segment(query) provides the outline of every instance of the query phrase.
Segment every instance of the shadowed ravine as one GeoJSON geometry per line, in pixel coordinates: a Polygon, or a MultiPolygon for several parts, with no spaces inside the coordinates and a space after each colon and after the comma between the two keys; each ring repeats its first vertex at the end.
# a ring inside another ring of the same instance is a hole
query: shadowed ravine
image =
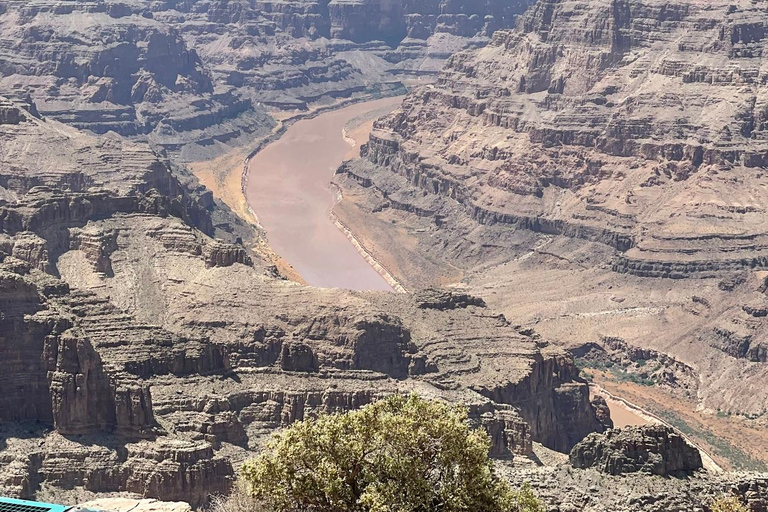
{"type": "Polygon", "coordinates": [[[248,202],[267,232],[271,247],[295,268],[308,284],[321,287],[334,287],[358,290],[392,290],[391,286],[364,258],[330,219],[329,210],[333,203],[333,194],[329,185],[334,172],[350,148],[350,144],[343,139],[342,130],[348,121],[363,114],[389,106],[394,109],[402,98],[387,98],[354,105],[297,122],[277,141],[269,145],[251,159],[249,169],[251,177],[246,190],[248,202]]]}

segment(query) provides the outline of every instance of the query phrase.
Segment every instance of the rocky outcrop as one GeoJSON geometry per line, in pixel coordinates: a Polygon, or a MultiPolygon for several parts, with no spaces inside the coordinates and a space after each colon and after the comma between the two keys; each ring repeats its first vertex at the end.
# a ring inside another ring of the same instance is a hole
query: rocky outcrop
{"type": "Polygon", "coordinates": [[[670,427],[659,425],[650,425],[639,427],[626,427],[622,429],[609,430],[603,434],[590,434],[570,451],[570,462],[573,467],[581,469],[594,467],[599,471],[614,475],[636,472],[665,476],[678,473],[695,471],[702,468],[701,456],[698,450],[687,442],[680,434],[670,427]]]}
{"type": "Polygon", "coordinates": [[[666,512],[672,510],[699,510],[709,512],[713,501],[726,496],[734,496],[751,511],[765,510],[768,503],[768,480],[761,473],[735,473],[715,474],[699,471],[681,478],[665,478],[639,473],[628,473],[620,475],[609,475],[594,468],[574,470],[567,464],[559,466],[533,469],[517,468],[504,472],[514,486],[527,482],[541,498],[547,508],[567,512],[598,512],[602,510],[621,512],[666,512]]]}
{"type": "Polygon", "coordinates": [[[491,438],[490,456],[496,458],[511,458],[517,455],[529,456],[533,453],[532,436],[529,425],[517,412],[510,408],[509,410],[502,409],[492,412],[483,413],[481,417],[481,423],[491,438]]]}
{"type": "Polygon", "coordinates": [[[615,428],[612,418],[610,416],[610,410],[604,397],[600,395],[591,396],[591,402],[595,410],[597,419],[603,426],[606,430],[615,428]]]}
{"type": "MultiPolygon", "coordinates": [[[[604,244],[615,250],[612,270],[644,277],[705,277],[766,266],[766,234],[761,222],[762,202],[749,194],[766,150],[760,126],[762,102],[760,70],[765,38],[743,27],[763,25],[764,13],[748,2],[715,5],[684,2],[671,11],[663,1],[633,0],[619,9],[607,2],[540,1],[518,20],[516,30],[496,32],[487,48],[455,54],[436,83],[413,92],[404,102],[402,109],[378,121],[369,143],[361,152],[367,162],[348,163],[346,172],[370,190],[372,204],[413,211],[438,219],[448,240],[468,218],[484,227],[473,238],[491,246],[503,230],[515,241],[524,238],[521,230],[604,244]],[[716,98],[707,105],[738,105],[731,109],[707,109],[707,117],[698,115],[705,98],[716,98]],[[731,185],[722,174],[743,176],[743,185],[731,185]],[[595,31],[580,29],[587,18],[594,21],[595,31]],[[695,200],[705,189],[713,194],[703,201],[695,200]],[[697,60],[702,53],[711,57],[706,64],[697,60]]],[[[446,264],[462,265],[461,259],[445,254],[446,264]]]]}
{"type": "Polygon", "coordinates": [[[244,247],[233,244],[227,244],[220,242],[206,245],[203,250],[205,260],[208,266],[230,266],[236,263],[247,265],[252,265],[252,260],[244,247]]]}
{"type": "Polygon", "coordinates": [[[431,289],[414,295],[357,293],[336,289],[314,289],[276,278],[270,267],[247,249],[260,238],[254,229],[238,240],[237,224],[205,194],[185,184],[185,176],[158,152],[112,135],[104,138],[87,135],[24,111],[19,125],[7,125],[0,139],[0,185],[5,199],[0,205],[0,352],[8,364],[0,379],[0,493],[29,498],[50,490],[82,488],[95,493],[125,492],[204,506],[210,494],[229,490],[236,465],[258,449],[273,430],[324,413],[349,411],[392,393],[420,392],[431,397],[468,405],[470,419],[492,435],[492,454],[508,460],[532,454],[533,441],[565,451],[590,431],[603,429],[571,359],[528,333],[522,334],[480,299],[462,292],[431,289]]]}
{"type": "Polygon", "coordinates": [[[109,377],[98,354],[83,331],[74,327],[70,319],[47,311],[46,299],[40,296],[34,281],[12,273],[3,272],[0,283],[0,299],[4,305],[2,322],[6,335],[1,340],[0,351],[10,363],[3,373],[4,389],[15,389],[14,393],[3,393],[7,405],[0,416],[0,421],[38,420],[50,423],[60,432],[66,434],[92,434],[100,432],[117,432],[130,437],[151,435],[155,422],[152,412],[150,393],[147,387],[109,377]]]}
{"type": "Polygon", "coordinates": [[[710,346],[719,350],[732,357],[740,359],[745,359],[754,362],[760,362],[764,363],[768,361],[768,347],[761,341],[753,339],[753,336],[749,334],[742,334],[719,327],[714,327],[711,332],[706,334],[705,338],[710,346]]]}
{"type": "Polygon", "coordinates": [[[588,385],[578,381],[578,372],[571,358],[558,351],[550,349],[534,360],[530,372],[517,382],[501,382],[493,388],[474,388],[481,394],[490,398],[498,403],[519,404],[520,414],[530,426],[533,439],[552,449],[566,452],[589,433],[602,431],[604,427],[597,417],[596,411],[590,402],[588,385]]]}
{"type": "Polygon", "coordinates": [[[233,470],[229,461],[214,454],[208,443],[176,440],[141,441],[134,443],[116,443],[102,437],[90,438],[97,442],[84,443],[69,439],[57,433],[32,431],[36,438],[15,437],[18,433],[5,426],[3,433],[14,441],[0,453],[0,487],[5,493],[25,498],[33,498],[38,486],[43,482],[56,488],[65,489],[81,488],[88,492],[119,492],[142,496],[163,496],[170,500],[184,501],[195,506],[206,502],[210,493],[224,493],[230,488],[233,470]],[[16,478],[25,481],[26,486],[16,487],[13,482],[16,478]]]}
{"type": "Polygon", "coordinates": [[[415,292],[414,297],[416,300],[419,308],[426,309],[430,309],[445,310],[459,308],[465,308],[469,306],[474,306],[485,307],[486,305],[482,299],[465,293],[451,292],[439,289],[431,288],[415,292]]]}
{"type": "Polygon", "coordinates": [[[0,124],[9,124],[13,125],[17,124],[21,121],[22,117],[20,109],[8,101],[4,99],[0,104],[0,124]]]}

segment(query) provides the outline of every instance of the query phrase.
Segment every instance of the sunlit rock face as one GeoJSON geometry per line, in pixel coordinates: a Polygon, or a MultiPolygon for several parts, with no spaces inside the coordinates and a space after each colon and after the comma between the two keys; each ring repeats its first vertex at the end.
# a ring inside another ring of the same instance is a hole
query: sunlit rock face
{"type": "Polygon", "coordinates": [[[414,247],[390,259],[405,285],[418,286],[455,276],[493,307],[551,337],[575,344],[613,336],[641,349],[651,349],[679,361],[698,382],[690,391],[704,408],[762,416],[767,394],[753,391],[767,381],[764,314],[767,306],[763,271],[768,267],[768,225],[766,221],[766,115],[765,60],[767,12],[754,2],[703,2],[543,0],[517,19],[516,29],[496,31],[487,47],[454,54],[436,82],[410,92],[400,110],[378,120],[360,159],[343,164],[336,178],[351,202],[345,222],[376,227],[387,247],[414,247]]]}
{"type": "Polygon", "coordinates": [[[0,354],[5,364],[0,381],[0,494],[32,498],[44,492],[134,493],[201,506],[211,494],[228,492],[238,464],[256,451],[273,431],[318,414],[353,410],[389,394],[414,392],[468,406],[472,423],[492,434],[492,455],[505,459],[532,454],[533,441],[564,451],[603,426],[570,357],[519,331],[476,296],[434,289],[412,295],[309,288],[279,278],[270,265],[248,249],[263,235],[214,201],[156,148],[113,135],[98,137],[37,115],[30,104],[1,100],[4,121],[0,133],[0,354]]]}

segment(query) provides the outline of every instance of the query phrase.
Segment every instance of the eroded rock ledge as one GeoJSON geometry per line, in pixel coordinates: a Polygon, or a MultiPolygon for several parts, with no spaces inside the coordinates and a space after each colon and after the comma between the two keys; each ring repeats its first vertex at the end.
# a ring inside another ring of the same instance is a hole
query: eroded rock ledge
{"type": "MultiPolygon", "coordinates": [[[[363,158],[342,167],[343,186],[367,189],[365,207],[375,213],[392,208],[434,220],[433,227],[414,219],[414,223],[450,248],[464,243],[472,224],[482,226],[470,233],[473,244],[510,246],[510,254],[531,235],[558,235],[613,248],[612,270],[644,277],[708,277],[747,269],[766,268],[768,240],[761,193],[766,159],[763,59],[766,41],[761,27],[768,23],[765,12],[750,2],[681,2],[672,7],[659,0],[630,0],[617,9],[612,3],[574,0],[542,0],[518,19],[516,30],[496,32],[487,48],[455,54],[435,84],[422,87],[407,96],[401,109],[377,121],[369,143],[360,151],[363,158]]],[[[448,264],[460,265],[476,255],[456,250],[442,255],[448,264]]]]}
{"type": "Polygon", "coordinates": [[[413,295],[364,293],[309,288],[275,278],[270,268],[211,217],[228,218],[207,196],[182,184],[177,170],[148,146],[89,136],[19,109],[19,123],[3,125],[0,149],[0,353],[7,365],[0,379],[0,493],[32,499],[39,491],[82,489],[97,493],[128,492],[148,497],[204,504],[209,494],[228,490],[237,464],[252,454],[271,431],[317,414],[354,409],[391,393],[417,392],[468,406],[472,420],[492,434],[492,456],[508,459],[531,454],[534,441],[565,452],[588,433],[604,429],[570,356],[521,331],[469,294],[433,289],[413,295]]]}

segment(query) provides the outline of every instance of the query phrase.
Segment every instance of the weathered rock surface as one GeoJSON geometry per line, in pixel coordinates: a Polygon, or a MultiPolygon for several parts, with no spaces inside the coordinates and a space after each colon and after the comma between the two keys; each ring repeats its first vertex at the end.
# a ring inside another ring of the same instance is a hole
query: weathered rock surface
{"type": "Polygon", "coordinates": [[[19,123],[6,125],[0,136],[0,181],[4,198],[0,205],[0,354],[8,364],[0,376],[0,493],[23,497],[56,496],[56,492],[123,493],[202,505],[210,494],[228,491],[237,464],[255,451],[271,431],[320,413],[350,410],[392,393],[413,391],[469,406],[471,419],[492,433],[494,456],[506,459],[531,454],[533,441],[565,452],[589,433],[604,429],[571,357],[528,333],[522,333],[471,294],[433,289],[414,295],[363,293],[305,287],[276,278],[267,264],[244,248],[260,236],[217,205],[159,153],[144,144],[127,142],[117,136],[95,137],[19,108],[19,123]]]}
{"type": "Polygon", "coordinates": [[[531,469],[521,468],[508,469],[503,472],[515,486],[528,481],[550,510],[565,512],[599,512],[607,510],[619,512],[649,512],[690,511],[709,512],[713,500],[733,494],[753,512],[768,510],[768,480],[761,473],[728,473],[715,475],[707,472],[697,472],[684,478],[653,476],[640,473],[613,475],[600,472],[595,469],[573,469],[568,463],[531,469]]]}
{"type": "Polygon", "coordinates": [[[572,466],[579,469],[594,468],[602,472],[614,475],[637,472],[664,476],[675,473],[696,471],[702,468],[702,461],[699,451],[688,443],[680,434],[670,427],[659,425],[648,425],[639,427],[626,427],[622,429],[613,429],[601,434],[591,434],[575,445],[570,454],[570,461],[572,466]]]}
{"type": "Polygon", "coordinates": [[[119,498],[103,498],[82,503],[77,505],[77,509],[82,510],[99,510],[117,512],[191,512],[192,510],[188,503],[182,502],[176,502],[160,501],[152,499],[143,499],[139,500],[135,499],[119,498]]]}
{"type": "MultiPolygon", "coordinates": [[[[32,99],[42,115],[101,134],[111,131],[127,136],[145,137],[186,159],[206,158],[269,133],[275,122],[267,110],[303,109],[339,98],[402,91],[401,74],[433,74],[454,50],[485,44],[495,29],[513,26],[515,16],[526,8],[530,0],[503,2],[423,2],[400,0],[383,4],[369,0],[334,2],[265,0],[195,0],[187,3],[143,0],[37,0],[25,2],[0,1],[0,94],[32,99]]],[[[0,122],[14,122],[11,111],[0,115],[0,122]]]]}
{"type": "Polygon", "coordinates": [[[409,93],[401,109],[377,121],[369,143],[360,149],[362,158],[341,165],[336,178],[347,199],[334,210],[380,261],[409,287],[462,280],[468,290],[519,323],[573,346],[614,336],[641,350],[654,350],[661,380],[665,356],[675,360],[676,371],[707,408],[764,418],[768,372],[765,366],[766,297],[758,291],[766,265],[765,185],[764,86],[765,9],[751,2],[704,2],[543,0],[518,19],[516,30],[498,30],[485,48],[455,54],[436,82],[409,93]]]}
{"type": "Polygon", "coordinates": [[[402,109],[380,121],[363,155],[375,168],[360,164],[351,173],[381,189],[384,196],[426,212],[436,204],[455,205],[479,225],[504,225],[509,229],[561,235],[605,244],[617,251],[613,270],[643,276],[682,277],[765,266],[763,218],[760,199],[752,195],[760,182],[763,153],[768,151],[760,134],[762,32],[746,28],[764,24],[765,13],[748,2],[682,3],[671,9],[665,2],[634,0],[616,8],[613,2],[582,2],[578,0],[541,1],[519,20],[516,31],[498,31],[487,48],[454,56],[436,84],[419,89],[404,102],[402,109]],[[727,178],[735,174],[742,177],[737,185],[727,178]],[[410,190],[426,191],[424,200],[410,190]],[[595,29],[583,30],[587,18],[595,29]],[[428,198],[441,197],[439,204],[428,198]]]}

